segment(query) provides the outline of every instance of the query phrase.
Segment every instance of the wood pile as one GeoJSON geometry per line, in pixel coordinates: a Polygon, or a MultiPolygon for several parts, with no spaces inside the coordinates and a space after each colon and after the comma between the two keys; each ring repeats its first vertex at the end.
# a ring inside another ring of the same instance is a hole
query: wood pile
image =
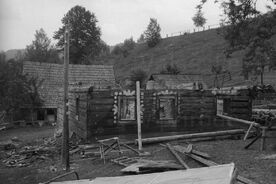
{"type": "Polygon", "coordinates": [[[24,146],[20,148],[18,145],[12,142],[7,144],[3,147],[3,151],[1,151],[5,154],[2,154],[0,159],[1,159],[5,166],[10,167],[25,167],[37,162],[49,160],[52,156],[53,155],[58,154],[57,147],[56,149],[55,143],[56,145],[56,141],[53,137],[48,139],[44,139],[43,143],[41,145],[37,146],[24,146]]]}

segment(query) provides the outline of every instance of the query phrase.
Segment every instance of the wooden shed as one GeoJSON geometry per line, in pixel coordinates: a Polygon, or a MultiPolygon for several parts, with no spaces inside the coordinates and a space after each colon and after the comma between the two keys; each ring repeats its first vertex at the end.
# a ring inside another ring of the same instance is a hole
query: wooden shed
{"type": "MultiPolygon", "coordinates": [[[[156,133],[161,132],[195,131],[199,132],[216,129],[222,129],[237,128],[237,125],[229,128],[229,122],[216,117],[218,109],[222,107],[224,112],[231,116],[244,119],[248,119],[251,117],[252,103],[248,90],[241,90],[231,94],[226,92],[221,93],[210,90],[141,90],[141,101],[142,133],[152,132],[156,133]],[[221,105],[221,99],[224,103],[221,105]]],[[[95,87],[77,88],[70,90],[69,100],[70,108],[70,131],[80,137],[86,140],[95,137],[105,135],[135,134],[137,130],[136,115],[136,94],[135,90],[96,89],[95,87]]],[[[63,116],[61,111],[59,121],[62,121],[63,116]]]]}

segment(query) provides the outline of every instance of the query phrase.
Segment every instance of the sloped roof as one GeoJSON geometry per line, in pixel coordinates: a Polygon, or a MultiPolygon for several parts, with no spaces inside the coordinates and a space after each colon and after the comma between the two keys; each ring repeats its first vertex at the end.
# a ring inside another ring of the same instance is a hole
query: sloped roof
{"type": "MultiPolygon", "coordinates": [[[[62,89],[63,85],[63,80],[64,76],[63,65],[59,64],[45,63],[25,61],[23,64],[23,73],[34,77],[38,77],[41,80],[43,80],[43,83],[39,91],[41,97],[44,101],[44,108],[56,108],[58,103],[58,95],[62,89]]],[[[69,84],[73,84],[80,83],[83,85],[89,86],[114,87],[115,85],[115,80],[113,66],[101,65],[69,65],[69,84]]]]}

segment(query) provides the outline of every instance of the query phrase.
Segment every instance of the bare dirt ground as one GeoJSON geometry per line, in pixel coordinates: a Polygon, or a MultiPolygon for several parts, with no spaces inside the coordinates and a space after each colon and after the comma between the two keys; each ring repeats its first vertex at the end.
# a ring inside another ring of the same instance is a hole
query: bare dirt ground
{"type": "MultiPolygon", "coordinates": [[[[262,156],[276,154],[276,139],[269,139],[267,149],[266,151],[259,151],[260,141],[256,142],[250,149],[246,150],[243,148],[250,140],[245,141],[241,140],[222,140],[198,142],[193,143],[196,149],[207,153],[211,155],[214,162],[222,164],[234,162],[238,170],[239,174],[261,184],[276,184],[276,158],[267,160],[261,158],[262,156]]],[[[60,155],[56,154],[50,159],[33,163],[32,165],[25,167],[19,167],[9,168],[5,166],[1,159],[0,166],[0,179],[1,183],[9,184],[16,183],[28,184],[44,182],[52,178],[65,172],[60,165],[60,155]]],[[[81,179],[83,179],[107,176],[114,176],[123,175],[119,172],[123,167],[108,161],[104,165],[102,160],[97,155],[96,160],[81,159],[79,154],[74,154],[71,158],[71,169],[77,171],[81,179]]],[[[39,144],[38,137],[42,138],[46,135],[51,136],[53,131],[52,129],[42,130],[40,132],[36,129],[33,140],[29,134],[35,130],[20,131],[16,133],[16,131],[6,132],[0,134],[0,141],[4,138],[16,136],[20,138],[23,133],[24,141],[30,143],[29,141],[35,141],[35,144],[39,144]]],[[[152,153],[150,156],[145,157],[146,159],[157,160],[175,160],[175,159],[168,150],[158,144],[153,144],[143,146],[144,151],[152,153]]],[[[184,156],[183,158],[191,168],[201,167],[204,166],[184,156]]],[[[173,145],[177,144],[186,146],[186,142],[181,141],[177,142],[172,142],[173,145]]],[[[112,153],[107,160],[118,157],[118,154],[112,153]]],[[[69,176],[60,180],[71,180],[75,179],[74,176],[69,176]]],[[[124,155],[133,156],[138,156],[134,153],[130,152],[125,152],[124,155]]],[[[94,151],[98,151],[96,148],[94,151]]]]}

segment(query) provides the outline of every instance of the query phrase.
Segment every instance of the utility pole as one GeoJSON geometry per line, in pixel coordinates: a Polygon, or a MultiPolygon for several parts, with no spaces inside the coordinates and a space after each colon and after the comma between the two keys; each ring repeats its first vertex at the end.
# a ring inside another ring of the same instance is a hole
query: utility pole
{"type": "Polygon", "coordinates": [[[69,29],[67,25],[65,27],[65,31],[64,44],[65,42],[64,51],[64,105],[63,124],[63,137],[62,156],[62,162],[63,166],[65,165],[66,172],[70,170],[69,157],[69,120],[69,110],[68,91],[68,78],[69,58],[69,29]]]}

